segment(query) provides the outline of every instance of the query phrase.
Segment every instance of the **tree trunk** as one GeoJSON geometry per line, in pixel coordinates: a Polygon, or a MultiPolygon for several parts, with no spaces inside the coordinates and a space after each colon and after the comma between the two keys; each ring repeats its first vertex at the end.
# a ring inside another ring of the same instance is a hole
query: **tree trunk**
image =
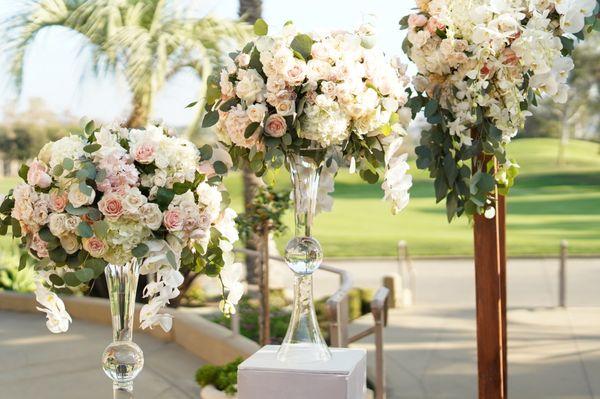
{"type": "Polygon", "coordinates": [[[136,96],[134,96],[133,101],[133,108],[129,118],[126,123],[126,127],[131,128],[142,128],[147,125],[149,120],[150,108],[143,100],[136,96]]]}
{"type": "MultiPolygon", "coordinates": [[[[248,212],[251,203],[256,193],[259,186],[263,184],[261,179],[255,176],[254,172],[247,165],[243,171],[244,197],[245,211],[248,212]]],[[[260,18],[262,14],[262,0],[239,0],[239,16],[244,18],[248,22],[253,24],[256,20],[260,18]]],[[[256,257],[246,256],[247,280],[250,283],[258,283],[257,263],[256,257]]],[[[246,243],[246,248],[255,251],[259,250],[261,241],[259,236],[253,234],[248,239],[246,243]]]]}
{"type": "Polygon", "coordinates": [[[248,22],[254,24],[257,19],[261,18],[262,14],[262,0],[239,0],[239,16],[248,22]]]}

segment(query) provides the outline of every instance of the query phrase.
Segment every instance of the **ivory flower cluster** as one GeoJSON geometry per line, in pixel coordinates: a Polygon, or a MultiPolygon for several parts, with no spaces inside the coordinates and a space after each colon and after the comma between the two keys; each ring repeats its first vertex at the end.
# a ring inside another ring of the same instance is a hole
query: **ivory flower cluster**
{"type": "MultiPolygon", "coordinates": [[[[267,35],[268,27],[261,19],[254,28],[259,37],[239,52],[232,53],[213,90],[203,126],[217,124],[218,139],[226,145],[235,161],[248,163],[259,176],[268,169],[281,167],[288,154],[307,150],[332,150],[347,162],[353,161],[362,178],[374,184],[383,175],[402,173],[399,177],[389,178],[383,188],[395,190],[395,194],[386,196],[396,201],[396,210],[408,201],[407,184],[394,188],[391,183],[401,180],[408,168],[392,168],[386,160],[387,143],[406,135],[405,127],[410,120],[410,110],[403,108],[408,99],[406,90],[409,80],[406,75],[406,66],[395,60],[389,61],[380,50],[374,49],[372,28],[366,24],[354,32],[338,31],[320,35],[309,35],[297,32],[291,23],[286,24],[280,36],[267,35]]],[[[406,159],[394,157],[395,163],[406,159]]]]}
{"type": "Polygon", "coordinates": [[[100,275],[107,264],[125,265],[135,258],[141,260],[141,273],[156,273],[157,279],[145,288],[144,294],[150,301],[142,310],[141,323],[144,328],[159,324],[166,329],[170,328],[170,316],[160,314],[160,310],[172,299],[179,295],[178,287],[184,279],[179,270],[181,265],[201,271],[209,266],[214,274],[233,262],[232,245],[238,238],[234,220],[235,212],[226,207],[218,184],[219,179],[209,179],[198,171],[202,161],[199,151],[191,142],[169,135],[161,126],[151,126],[142,130],[113,127],[92,128],[88,123],[87,134],[69,136],[44,146],[36,159],[22,168],[20,174],[26,182],[17,187],[5,198],[0,211],[6,215],[15,236],[20,236],[32,255],[40,261],[35,264],[39,277],[36,294],[48,317],[48,327],[54,332],[66,331],[69,319],[61,300],[51,291],[59,291],[85,284],[100,275]]]}
{"type": "MultiPolygon", "coordinates": [[[[479,190],[475,181],[460,183],[462,178],[469,179],[470,173],[458,173],[461,167],[466,166],[472,157],[483,151],[487,154],[495,155],[500,164],[500,173],[495,177],[500,185],[509,188],[517,166],[506,157],[505,147],[524,125],[526,117],[530,115],[529,104],[536,104],[536,96],[551,96],[556,102],[563,103],[567,100],[567,78],[574,64],[569,55],[577,38],[583,38],[586,21],[593,20],[598,8],[598,0],[417,0],[418,11],[402,20],[401,24],[408,29],[404,49],[418,68],[418,73],[413,82],[418,96],[410,100],[414,112],[425,106],[425,115],[436,128],[424,137],[423,146],[417,150],[422,168],[429,168],[451,163],[436,186],[439,200],[445,196],[449,205],[449,216],[465,211],[470,214],[481,213],[490,205],[487,196],[489,190],[479,190]],[[451,146],[443,144],[446,136],[450,138],[451,146]]],[[[489,179],[484,177],[482,181],[486,187],[489,179]]]]}

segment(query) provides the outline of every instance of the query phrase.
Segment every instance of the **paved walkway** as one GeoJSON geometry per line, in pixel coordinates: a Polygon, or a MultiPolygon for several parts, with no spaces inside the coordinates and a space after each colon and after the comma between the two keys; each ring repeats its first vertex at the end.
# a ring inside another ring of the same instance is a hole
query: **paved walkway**
{"type": "MultiPolygon", "coordinates": [[[[600,398],[600,308],[582,308],[560,309],[538,308],[534,309],[510,310],[508,315],[509,359],[509,398],[514,399],[591,399],[600,398]]],[[[390,324],[385,333],[385,353],[389,399],[465,399],[477,397],[476,335],[473,309],[456,307],[437,308],[417,306],[406,310],[395,310],[390,313],[390,324]]],[[[369,350],[370,372],[373,368],[373,346],[369,338],[355,345],[369,350]]],[[[371,322],[368,318],[359,320],[358,324],[365,326],[371,322]]]]}
{"type": "MultiPolygon", "coordinates": [[[[112,340],[110,327],[76,319],[68,333],[57,335],[51,334],[46,330],[43,315],[1,311],[0,316],[0,399],[103,399],[112,398],[112,385],[101,369],[100,358],[105,346],[112,340]]],[[[133,337],[143,350],[145,355],[145,366],[135,383],[135,397],[141,399],[198,399],[199,390],[194,381],[195,370],[202,364],[199,360],[174,343],[166,343],[144,334],[137,334],[133,337]]]]}
{"type": "MultiPolygon", "coordinates": [[[[557,302],[557,279],[558,261],[554,259],[509,260],[508,278],[509,398],[514,399],[600,399],[600,288],[600,259],[573,259],[569,261],[567,277],[567,309],[554,308],[557,302]]],[[[474,278],[473,264],[469,261],[414,261],[417,272],[416,305],[410,308],[392,310],[385,334],[385,348],[390,399],[462,399],[477,398],[477,381],[474,278]]],[[[395,262],[328,262],[354,273],[356,285],[375,288],[381,285],[381,276],[396,270],[395,262]]],[[[373,354],[370,339],[366,339],[358,345],[370,350],[370,361],[373,366],[373,354]]],[[[355,327],[371,325],[373,319],[368,315],[357,322],[355,327]]]]}

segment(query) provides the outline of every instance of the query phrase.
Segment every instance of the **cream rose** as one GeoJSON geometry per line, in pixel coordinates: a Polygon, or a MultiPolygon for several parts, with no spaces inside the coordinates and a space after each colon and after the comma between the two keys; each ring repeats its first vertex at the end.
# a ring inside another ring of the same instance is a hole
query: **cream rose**
{"type": "Polygon", "coordinates": [[[83,248],[93,257],[97,258],[101,258],[105,254],[107,250],[107,244],[102,240],[94,236],[95,237],[87,238],[82,239],[83,244],[83,248]]]}
{"type": "Polygon", "coordinates": [[[147,202],[147,198],[140,193],[139,189],[133,189],[127,193],[125,197],[123,202],[125,209],[128,213],[133,214],[138,212],[139,208],[147,202]]]}
{"type": "Polygon", "coordinates": [[[98,207],[101,212],[109,219],[118,219],[124,212],[124,208],[123,203],[121,197],[113,193],[109,193],[104,195],[102,199],[98,203],[98,207]]]}
{"type": "Polygon", "coordinates": [[[91,204],[94,200],[95,196],[95,192],[96,191],[92,190],[89,196],[80,191],[77,184],[73,184],[70,188],[68,195],[68,200],[73,206],[77,208],[86,205],[91,204]]]}
{"type": "Polygon", "coordinates": [[[147,203],[142,205],[139,211],[140,213],[140,220],[144,225],[152,230],[157,230],[162,223],[162,213],[158,205],[153,203],[147,203]]]}
{"type": "Polygon", "coordinates": [[[50,231],[54,236],[59,237],[65,234],[68,230],[66,226],[67,220],[70,217],[66,214],[62,213],[52,213],[49,217],[49,221],[48,226],[50,231]]]}
{"type": "Polygon", "coordinates": [[[273,137],[282,137],[286,132],[287,128],[287,124],[285,120],[281,115],[276,114],[274,115],[270,115],[267,120],[265,124],[265,132],[269,135],[273,137]]]}
{"type": "Polygon", "coordinates": [[[247,108],[247,114],[249,119],[253,122],[262,122],[267,112],[267,108],[264,104],[260,103],[255,104],[251,105],[247,108]]]}
{"type": "Polygon", "coordinates": [[[78,226],[81,222],[81,219],[77,216],[71,215],[73,216],[68,216],[65,222],[65,230],[68,232],[74,232],[78,226]]]}
{"type": "Polygon", "coordinates": [[[284,74],[285,79],[289,84],[294,85],[298,85],[303,82],[306,77],[306,64],[303,60],[296,59],[288,64],[284,74]]]}
{"type": "Polygon", "coordinates": [[[77,237],[75,234],[67,234],[60,237],[60,242],[61,246],[65,251],[68,254],[72,254],[78,251],[80,247],[77,237]]]}
{"type": "Polygon", "coordinates": [[[183,220],[180,211],[177,209],[172,209],[165,212],[163,222],[164,225],[170,232],[182,230],[183,226],[183,220]]]}

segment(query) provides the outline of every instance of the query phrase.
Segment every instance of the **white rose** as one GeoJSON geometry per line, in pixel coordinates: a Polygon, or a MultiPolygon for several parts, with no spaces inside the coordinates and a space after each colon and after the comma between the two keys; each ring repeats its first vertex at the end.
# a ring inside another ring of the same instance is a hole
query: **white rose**
{"type": "Polygon", "coordinates": [[[162,213],[158,205],[153,203],[147,203],[142,205],[139,211],[140,213],[140,220],[144,225],[152,230],[157,230],[161,226],[162,222],[162,213]]]}
{"type": "Polygon", "coordinates": [[[246,111],[249,119],[253,122],[262,122],[264,118],[267,111],[267,106],[261,103],[257,103],[257,104],[250,105],[246,111]]]}
{"type": "Polygon", "coordinates": [[[283,90],[285,90],[286,86],[286,84],[284,80],[279,77],[269,77],[267,80],[266,88],[268,92],[273,93],[277,93],[283,90]]]}
{"type": "Polygon", "coordinates": [[[304,60],[295,59],[287,65],[284,74],[285,80],[292,85],[298,85],[303,82],[306,76],[306,64],[304,60]]]}
{"type": "Polygon", "coordinates": [[[308,60],[306,74],[309,81],[329,80],[332,70],[332,66],[327,62],[318,59],[308,60]]]}
{"type": "Polygon", "coordinates": [[[295,112],[295,101],[291,100],[283,100],[278,103],[276,107],[277,112],[279,115],[286,116],[293,115],[295,112]]]}
{"type": "Polygon", "coordinates": [[[36,206],[33,211],[33,220],[36,224],[41,225],[45,225],[48,221],[48,211],[46,206],[36,206]]]}
{"type": "Polygon", "coordinates": [[[94,201],[95,195],[95,191],[91,189],[91,193],[89,196],[85,194],[79,190],[79,186],[76,184],[72,184],[69,191],[68,198],[69,202],[76,208],[86,205],[90,204],[94,201]]]}
{"type": "Polygon", "coordinates": [[[241,99],[251,104],[257,101],[262,101],[265,89],[265,83],[259,73],[253,69],[245,70],[241,69],[238,73],[239,82],[236,84],[235,89],[236,95],[241,99]]]}
{"type": "Polygon", "coordinates": [[[240,67],[245,67],[249,65],[250,59],[251,58],[249,54],[244,53],[240,53],[236,58],[236,60],[235,60],[240,67]]]}
{"type": "Polygon", "coordinates": [[[48,228],[49,226],[50,231],[54,236],[59,237],[65,234],[68,230],[66,226],[66,222],[68,218],[68,215],[63,213],[54,213],[49,216],[49,223],[48,228]]]}
{"type": "Polygon", "coordinates": [[[124,204],[126,212],[131,213],[129,214],[137,213],[140,207],[147,202],[146,196],[142,195],[139,189],[131,189],[126,195],[124,199],[124,204]]]}
{"type": "Polygon", "coordinates": [[[229,80],[229,76],[228,71],[224,70],[221,72],[220,81],[220,86],[221,92],[225,97],[230,98],[234,96],[235,94],[233,83],[229,80]]]}
{"type": "Polygon", "coordinates": [[[68,254],[72,254],[78,251],[80,247],[77,237],[75,234],[67,234],[62,236],[61,235],[60,240],[61,246],[65,251],[68,254]]]}
{"type": "Polygon", "coordinates": [[[66,231],[74,232],[78,226],[80,224],[81,220],[79,217],[75,216],[68,216],[65,222],[65,227],[66,231]]]}
{"type": "Polygon", "coordinates": [[[163,187],[166,185],[167,177],[167,172],[161,169],[157,169],[155,172],[154,179],[154,185],[158,187],[163,187]]]}

